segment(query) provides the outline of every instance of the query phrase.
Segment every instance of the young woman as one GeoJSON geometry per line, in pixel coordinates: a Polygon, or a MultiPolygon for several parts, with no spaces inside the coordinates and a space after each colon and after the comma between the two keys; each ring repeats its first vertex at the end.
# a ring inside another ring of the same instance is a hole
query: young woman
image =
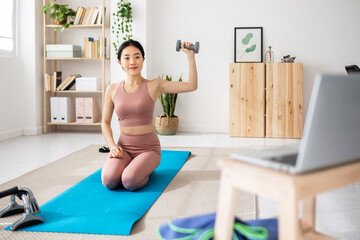
{"type": "Polygon", "coordinates": [[[101,127],[103,135],[110,149],[109,158],[105,161],[102,171],[102,184],[110,190],[122,185],[128,190],[133,191],[142,188],[147,183],[149,176],[160,163],[161,155],[161,149],[159,140],[152,124],[153,120],[154,105],[161,93],[177,93],[193,91],[197,89],[197,72],[194,51],[184,48],[184,46],[190,46],[192,43],[186,42],[182,43],[182,50],[187,56],[189,68],[188,82],[171,82],[161,79],[146,80],[142,77],[141,72],[145,58],[145,54],[143,48],[139,42],[130,39],[126,41],[119,47],[118,54],[118,62],[126,73],[126,79],[118,83],[114,83],[108,86],[106,90],[101,127]],[[119,140],[115,143],[110,125],[112,116],[114,110],[118,117],[121,132],[119,140]]]}

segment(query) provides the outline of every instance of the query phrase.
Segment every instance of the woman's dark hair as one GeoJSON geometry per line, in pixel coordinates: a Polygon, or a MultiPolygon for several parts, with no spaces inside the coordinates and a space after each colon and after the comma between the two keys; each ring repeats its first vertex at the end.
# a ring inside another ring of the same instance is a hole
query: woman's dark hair
{"type": "Polygon", "coordinates": [[[137,41],[130,39],[128,40],[127,40],[121,44],[118,50],[118,52],[117,57],[120,62],[122,52],[125,48],[129,46],[133,46],[139,49],[141,53],[143,58],[145,59],[145,53],[143,48],[141,44],[137,41]]]}

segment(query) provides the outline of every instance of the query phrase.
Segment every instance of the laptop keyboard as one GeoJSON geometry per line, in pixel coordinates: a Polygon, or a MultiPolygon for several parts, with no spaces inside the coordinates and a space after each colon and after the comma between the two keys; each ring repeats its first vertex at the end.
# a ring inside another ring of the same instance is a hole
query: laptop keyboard
{"type": "Polygon", "coordinates": [[[298,154],[296,153],[293,154],[285,155],[274,157],[269,158],[269,160],[282,163],[293,166],[295,166],[297,157],[298,154]]]}

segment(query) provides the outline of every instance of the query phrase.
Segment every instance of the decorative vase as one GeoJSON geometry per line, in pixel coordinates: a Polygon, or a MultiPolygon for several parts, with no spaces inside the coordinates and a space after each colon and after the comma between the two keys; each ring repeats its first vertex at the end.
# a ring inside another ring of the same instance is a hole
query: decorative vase
{"type": "Polygon", "coordinates": [[[169,117],[167,113],[164,114],[167,116],[157,116],[155,119],[155,129],[158,134],[163,135],[175,135],[177,131],[178,127],[179,119],[177,116],[171,117],[169,117]]]}
{"type": "Polygon", "coordinates": [[[266,51],[265,56],[265,62],[270,63],[270,62],[274,62],[274,54],[272,50],[270,49],[272,48],[270,45],[268,51],[266,51]]]}

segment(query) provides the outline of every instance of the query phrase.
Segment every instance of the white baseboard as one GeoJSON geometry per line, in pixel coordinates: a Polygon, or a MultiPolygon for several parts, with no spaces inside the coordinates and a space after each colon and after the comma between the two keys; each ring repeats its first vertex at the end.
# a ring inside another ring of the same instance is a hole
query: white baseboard
{"type": "Polygon", "coordinates": [[[26,136],[32,136],[39,135],[43,133],[43,126],[39,126],[41,127],[28,128],[24,128],[23,131],[23,135],[26,136]]]}
{"type": "MultiPolygon", "coordinates": [[[[178,127],[178,131],[192,133],[228,133],[229,135],[229,129],[230,128],[221,126],[205,125],[181,125],[181,123],[178,127]]],[[[112,124],[111,126],[113,133],[117,133],[120,131],[119,126],[117,123],[116,124],[112,124]]]]}
{"type": "Polygon", "coordinates": [[[205,125],[182,125],[180,124],[178,128],[178,131],[184,132],[195,133],[229,133],[229,129],[226,127],[221,126],[205,125]]]}
{"type": "Polygon", "coordinates": [[[2,141],[16,137],[24,135],[23,134],[23,129],[17,129],[8,131],[0,132],[0,141],[2,141]]]}
{"type": "Polygon", "coordinates": [[[39,135],[43,133],[43,128],[41,125],[40,127],[32,128],[16,129],[8,131],[0,132],[0,141],[2,141],[10,139],[15,137],[24,136],[30,136],[39,135]]]}

